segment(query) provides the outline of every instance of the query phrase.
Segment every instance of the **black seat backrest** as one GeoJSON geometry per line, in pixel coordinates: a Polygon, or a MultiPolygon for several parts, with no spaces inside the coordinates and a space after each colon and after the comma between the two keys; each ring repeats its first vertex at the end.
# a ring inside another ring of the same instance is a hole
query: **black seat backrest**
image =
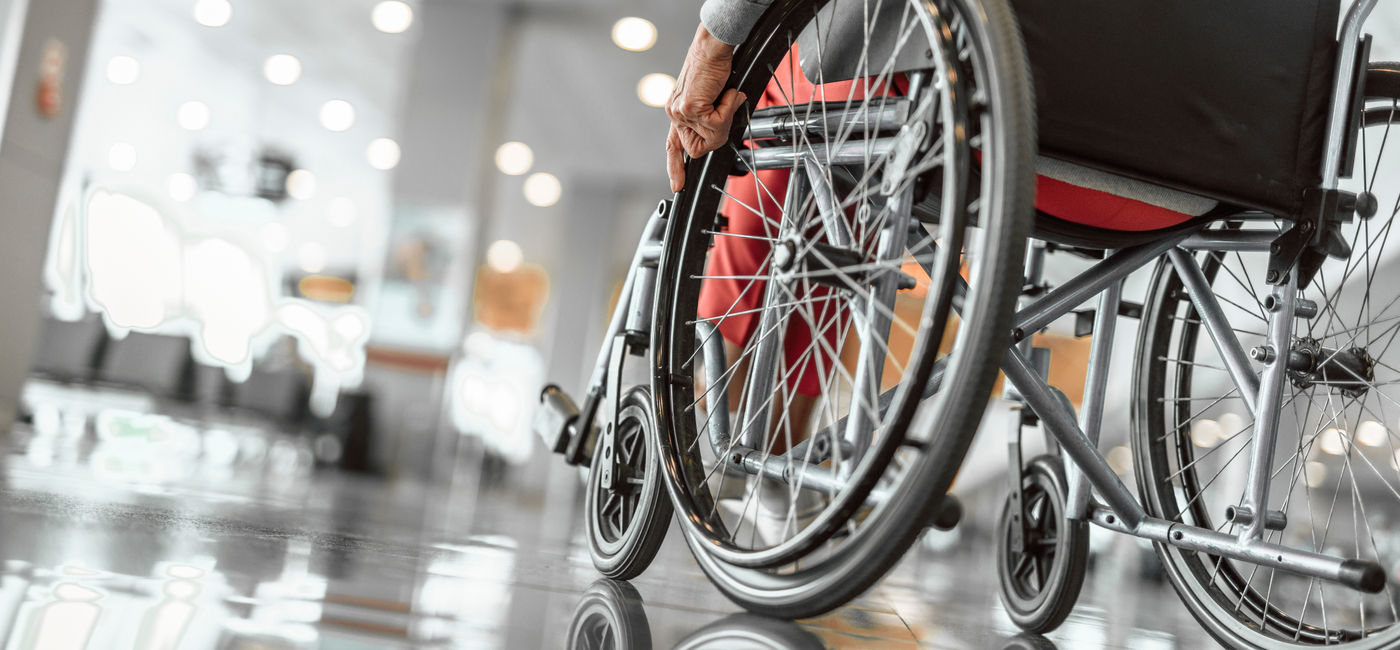
{"type": "Polygon", "coordinates": [[[1285,216],[1300,213],[1303,191],[1319,184],[1327,104],[1332,83],[1339,4],[1336,0],[1114,0],[1011,0],[1024,35],[1036,89],[1040,149],[1046,155],[1285,216]]]}

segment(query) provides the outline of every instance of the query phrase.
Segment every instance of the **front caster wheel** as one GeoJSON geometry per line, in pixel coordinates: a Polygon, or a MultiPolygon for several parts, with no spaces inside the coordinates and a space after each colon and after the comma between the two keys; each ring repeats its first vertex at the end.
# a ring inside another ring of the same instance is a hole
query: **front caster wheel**
{"type": "Polygon", "coordinates": [[[661,482],[659,462],[654,450],[655,420],[649,389],[638,386],[627,392],[620,401],[612,432],[599,435],[588,477],[586,496],[586,529],[590,555],[596,569],[609,578],[627,580],[641,574],[653,559],[664,538],[673,510],[661,482]]]}
{"type": "Polygon", "coordinates": [[[1066,520],[1067,487],[1059,461],[1046,454],[1033,459],[1023,473],[1019,513],[1015,502],[1009,495],[999,521],[997,531],[997,561],[1001,598],[1012,620],[1022,629],[1044,634],[1059,626],[1074,606],[1083,583],[1088,556],[1088,528],[1086,522],[1066,520]],[[1021,538],[1021,544],[1014,543],[1018,532],[1021,538]]]}

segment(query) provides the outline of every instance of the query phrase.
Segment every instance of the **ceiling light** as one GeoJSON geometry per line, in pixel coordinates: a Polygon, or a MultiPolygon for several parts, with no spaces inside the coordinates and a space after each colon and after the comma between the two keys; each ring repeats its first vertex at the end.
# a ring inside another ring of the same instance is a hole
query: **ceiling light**
{"type": "Polygon", "coordinates": [[[520,142],[507,142],[500,146],[495,155],[495,161],[500,171],[508,175],[520,175],[529,171],[533,164],[533,152],[529,146],[520,142]]]}
{"type": "Polygon", "coordinates": [[[1388,437],[1388,432],[1383,424],[1374,420],[1368,420],[1358,425],[1356,439],[1360,444],[1373,447],[1384,445],[1388,437]]]}
{"type": "Polygon", "coordinates": [[[228,23],[232,14],[232,7],[228,0],[198,0],[194,7],[194,18],[199,24],[209,27],[220,27],[228,23]]]}
{"type": "Polygon", "coordinates": [[[176,173],[171,175],[168,181],[168,188],[169,196],[174,200],[178,202],[183,202],[188,201],[194,197],[197,192],[198,188],[197,180],[191,175],[187,173],[176,173]]]}
{"type": "Polygon", "coordinates": [[[1206,448],[1215,447],[1223,438],[1222,424],[1212,419],[1204,418],[1190,422],[1190,439],[1195,446],[1206,448]]]}
{"type": "Polygon", "coordinates": [[[1334,455],[1340,455],[1346,452],[1346,433],[1340,429],[1336,428],[1328,428],[1320,434],[1320,446],[1323,452],[1334,455]]]}
{"type": "Polygon", "coordinates": [[[401,152],[399,145],[393,140],[388,138],[378,138],[370,142],[366,152],[367,159],[370,165],[376,169],[383,170],[392,169],[400,162],[401,152]]]}
{"type": "Polygon", "coordinates": [[[211,116],[208,105],[199,101],[191,101],[181,104],[177,112],[177,121],[182,128],[192,131],[202,130],[209,125],[211,116]]]}
{"type": "Polygon", "coordinates": [[[293,84],[301,77],[302,69],[300,61],[294,56],[287,54],[278,54],[267,58],[264,67],[264,73],[267,80],[276,85],[284,86],[293,84]]]}
{"type": "Polygon", "coordinates": [[[639,98],[644,104],[654,107],[664,107],[675,88],[676,82],[675,78],[667,74],[661,73],[652,73],[642,77],[637,86],[637,93],[639,98]]]}
{"type": "Polygon", "coordinates": [[[1226,440],[1241,434],[1248,429],[1252,429],[1252,421],[1246,421],[1241,415],[1234,412],[1226,412],[1219,417],[1220,432],[1221,440],[1226,440]]]}
{"type": "Polygon", "coordinates": [[[130,171],[135,168],[137,157],[137,152],[134,146],[128,143],[116,143],[109,149],[108,158],[109,166],[114,170],[123,172],[130,171]]]}
{"type": "Polygon", "coordinates": [[[523,261],[523,251],[518,244],[510,240],[498,240],[490,245],[486,253],[486,260],[489,267],[500,273],[509,273],[518,269],[523,261]]]}
{"type": "Polygon", "coordinates": [[[309,200],[315,196],[317,183],[314,174],[304,169],[298,169],[291,172],[286,178],[285,185],[288,194],[292,197],[299,200],[309,200]]]}
{"type": "Polygon", "coordinates": [[[1119,475],[1125,475],[1131,470],[1133,465],[1132,452],[1125,446],[1116,446],[1109,450],[1106,456],[1106,460],[1115,473],[1119,475]]]}
{"type": "Polygon", "coordinates": [[[269,251],[275,253],[284,251],[288,243],[289,237],[287,228],[283,224],[276,222],[269,222],[261,228],[260,233],[264,247],[269,251]]]}
{"type": "Polygon", "coordinates": [[[357,207],[353,200],[346,197],[336,197],[329,202],[326,214],[328,221],[336,226],[343,227],[351,225],[355,220],[357,216],[357,207]]]}
{"type": "Polygon", "coordinates": [[[115,84],[122,85],[131,84],[138,80],[140,73],[140,64],[134,57],[123,56],[116,56],[109,60],[106,70],[108,80],[115,84]]]}
{"type": "Polygon", "coordinates": [[[325,249],[321,244],[314,242],[309,242],[302,245],[298,252],[298,259],[300,267],[307,273],[319,273],[325,269],[327,262],[327,254],[325,249]]]}
{"type": "Polygon", "coordinates": [[[641,52],[649,49],[656,43],[657,33],[656,27],[650,21],[636,17],[626,17],[617,21],[612,28],[612,40],[619,47],[625,50],[641,52]]]}
{"type": "Polygon", "coordinates": [[[336,132],[343,132],[353,126],[355,119],[355,110],[352,104],[345,100],[335,99],[326,102],[321,108],[319,116],[322,124],[326,129],[336,132]]]}
{"type": "Polygon", "coordinates": [[[1327,476],[1327,468],[1324,463],[1316,461],[1307,461],[1304,467],[1304,481],[1306,486],[1310,488],[1316,488],[1322,485],[1327,476]]]}
{"type": "Polygon", "coordinates": [[[523,187],[525,197],[531,204],[541,207],[551,206],[558,202],[562,192],[561,184],[555,176],[548,173],[540,172],[528,176],[523,187]]]}
{"type": "Polygon", "coordinates": [[[377,4],[372,10],[371,19],[375,28],[382,32],[395,34],[404,32],[412,25],[413,13],[411,8],[407,3],[397,0],[386,0],[377,4]]]}

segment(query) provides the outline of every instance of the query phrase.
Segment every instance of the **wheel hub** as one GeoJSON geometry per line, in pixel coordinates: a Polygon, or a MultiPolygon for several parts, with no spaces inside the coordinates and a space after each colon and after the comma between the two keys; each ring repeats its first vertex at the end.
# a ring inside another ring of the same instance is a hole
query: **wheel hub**
{"type": "Polygon", "coordinates": [[[1350,396],[1363,395],[1375,380],[1374,369],[1376,363],[1364,346],[1339,349],[1324,347],[1319,340],[1311,338],[1299,338],[1294,341],[1288,357],[1288,375],[1297,387],[1302,388],[1319,385],[1337,389],[1350,396]]]}
{"type": "Polygon", "coordinates": [[[781,273],[791,272],[797,265],[797,256],[798,247],[796,242],[790,239],[778,243],[773,250],[773,265],[775,270],[781,273]]]}

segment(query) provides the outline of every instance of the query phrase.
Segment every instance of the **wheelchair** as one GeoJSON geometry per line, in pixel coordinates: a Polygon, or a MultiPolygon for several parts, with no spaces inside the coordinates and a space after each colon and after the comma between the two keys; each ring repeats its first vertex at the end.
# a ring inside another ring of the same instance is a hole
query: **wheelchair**
{"type": "Polygon", "coordinates": [[[1168,578],[1195,619],[1230,647],[1269,648],[1322,645],[1380,649],[1400,645],[1400,446],[1399,283],[1388,247],[1400,189],[1382,181],[1391,124],[1400,118],[1400,64],[1372,63],[1362,27],[1376,0],[1356,0],[1343,18],[1329,2],[1277,3],[1045,3],[1032,0],[776,0],[735,55],[731,84],[749,96],[725,148],[687,162],[685,189],[659,205],[646,227],[581,407],[556,385],[545,388],[536,429],[569,463],[588,466],[586,518],[590,552],[602,574],[625,579],[645,570],[673,517],[702,570],[725,595],[751,612],[786,618],[811,617],[849,602],[885,575],[926,527],[956,525],[961,506],[948,493],[999,378],[1018,412],[1009,437],[1009,493],[998,522],[996,557],[1002,601],[1015,624],[1034,633],[1055,629],[1071,611],[1085,575],[1090,524],[1153,542],[1168,578]],[[1110,358],[1119,320],[1138,321],[1129,400],[1132,491],[1099,450],[1110,358]],[[1048,355],[1032,337],[1073,311],[1092,343],[1079,408],[1047,381],[1048,355]],[[1043,281],[1042,266],[1050,254],[1087,258],[1089,269],[1054,287],[1043,281]],[[1055,442],[1049,454],[1023,459],[1020,442],[1025,425],[1036,425],[1055,442]],[[1152,267],[1141,303],[1124,298],[1124,278],[1152,267]],[[642,366],[643,381],[624,380],[627,361],[642,366]]]}

